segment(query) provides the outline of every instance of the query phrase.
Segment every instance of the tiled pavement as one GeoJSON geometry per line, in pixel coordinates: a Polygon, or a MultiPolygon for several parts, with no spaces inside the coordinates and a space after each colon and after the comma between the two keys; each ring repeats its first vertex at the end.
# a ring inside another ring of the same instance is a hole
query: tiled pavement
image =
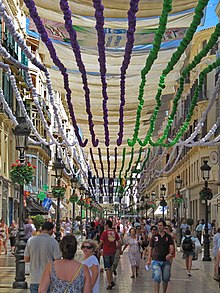
{"type": "MultiPolygon", "coordinates": [[[[217,282],[212,279],[214,262],[202,262],[200,254],[200,260],[198,260],[193,262],[192,277],[187,276],[184,266],[184,260],[181,259],[181,253],[177,251],[177,256],[172,265],[172,277],[168,289],[168,293],[184,293],[182,292],[191,293],[211,293],[220,292],[217,282]]],[[[142,260],[139,277],[134,279],[130,278],[131,273],[127,253],[125,252],[121,259],[117,275],[115,278],[116,285],[111,291],[115,293],[132,293],[130,292],[139,293],[145,292],[149,293],[153,293],[153,283],[151,279],[151,271],[146,271],[144,267],[146,262],[142,260]]],[[[15,270],[15,258],[9,254],[7,256],[2,254],[0,257],[0,292],[4,293],[13,292],[29,292],[29,290],[24,290],[12,289],[12,284],[14,280],[15,270]]],[[[105,289],[106,285],[105,273],[101,273],[100,293],[105,292],[109,292],[105,289]]],[[[77,258],[80,259],[82,258],[81,252],[78,252],[77,258]]],[[[27,275],[27,283],[29,279],[27,275]]]]}

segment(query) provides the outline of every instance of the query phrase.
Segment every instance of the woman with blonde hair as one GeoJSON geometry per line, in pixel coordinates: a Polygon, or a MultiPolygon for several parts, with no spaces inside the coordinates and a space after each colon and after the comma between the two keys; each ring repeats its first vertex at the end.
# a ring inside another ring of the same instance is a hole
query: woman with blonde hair
{"type": "Polygon", "coordinates": [[[74,257],[77,250],[77,243],[76,239],[74,235],[69,234],[69,235],[64,236],[60,243],[60,248],[62,255],[63,259],[58,260],[54,261],[48,263],[41,278],[39,289],[38,293],[47,293],[50,286],[50,293],[91,293],[91,280],[88,268],[87,266],[82,264],[79,262],[74,260],[74,257]]]}
{"type": "Polygon", "coordinates": [[[82,242],[81,248],[83,252],[84,258],[83,264],[87,265],[87,266],[89,269],[90,274],[91,278],[91,283],[92,293],[99,293],[100,281],[100,269],[99,262],[97,258],[94,254],[95,253],[97,249],[97,245],[95,241],[90,239],[86,239],[86,240],[82,242]]]}

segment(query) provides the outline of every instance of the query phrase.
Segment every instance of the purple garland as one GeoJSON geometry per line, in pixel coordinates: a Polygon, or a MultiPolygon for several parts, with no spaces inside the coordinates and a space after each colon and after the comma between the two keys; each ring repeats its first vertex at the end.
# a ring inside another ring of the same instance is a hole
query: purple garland
{"type": "Polygon", "coordinates": [[[97,178],[99,178],[98,170],[97,169],[93,154],[91,147],[90,150],[90,155],[93,163],[97,178]]]}
{"type": "Polygon", "coordinates": [[[125,79],[126,71],[130,62],[131,56],[132,51],[135,39],[134,38],[134,33],[136,29],[136,14],[138,10],[138,8],[139,0],[131,0],[130,3],[130,8],[127,14],[128,14],[128,22],[127,39],[124,56],[124,59],[122,65],[120,69],[121,71],[121,76],[120,74],[121,79],[120,84],[121,91],[120,98],[121,100],[120,107],[119,130],[117,142],[118,147],[122,144],[123,135],[124,121],[123,123],[124,115],[125,95],[125,79]]]}
{"type": "Polygon", "coordinates": [[[42,41],[44,42],[47,48],[54,63],[60,70],[64,80],[64,87],[66,91],[66,96],[69,109],[72,120],[73,125],[75,132],[77,138],[81,147],[85,147],[88,143],[88,139],[86,139],[83,143],[79,133],[79,129],[77,125],[75,116],[72,103],[71,102],[71,90],[69,86],[69,80],[67,72],[67,70],[63,64],[59,59],[56,53],[56,51],[45,29],[39,16],[36,8],[35,3],[33,0],[24,0],[24,1],[26,5],[29,10],[30,15],[34,22],[37,28],[38,32],[41,36],[42,41]]]}
{"type": "Polygon", "coordinates": [[[98,148],[99,158],[101,167],[102,175],[104,183],[104,189],[107,196],[107,191],[106,187],[105,180],[104,168],[102,160],[101,150],[102,149],[98,148]]]}
{"type": "Polygon", "coordinates": [[[107,157],[108,171],[108,178],[110,178],[110,159],[109,148],[107,148],[107,157]]]}
{"type": "Polygon", "coordinates": [[[104,17],[103,15],[104,7],[101,3],[101,0],[93,0],[93,7],[95,8],[96,28],[98,37],[98,41],[97,46],[98,44],[99,59],[98,59],[100,66],[101,79],[102,85],[103,105],[103,117],[104,121],[105,137],[105,144],[108,148],[110,141],[109,137],[108,120],[108,113],[107,104],[108,98],[107,91],[106,72],[106,68],[105,47],[105,41],[104,22],[104,17]]]}
{"type": "Polygon", "coordinates": [[[113,172],[113,177],[114,179],[116,175],[117,163],[117,147],[115,147],[115,164],[113,172]]]}
{"type": "Polygon", "coordinates": [[[92,143],[94,147],[98,146],[99,141],[95,137],[94,128],[94,124],[92,118],[93,117],[90,108],[90,91],[88,87],[87,76],[84,64],[83,63],[81,56],[80,47],[77,41],[77,38],[76,31],[74,30],[71,18],[71,10],[69,9],[68,2],[67,0],[60,0],[60,6],[63,12],[64,16],[65,23],[65,27],[70,36],[70,40],[73,51],[75,55],[76,62],[82,77],[83,84],[83,88],[85,92],[86,110],[88,117],[89,127],[92,138],[92,143]]]}

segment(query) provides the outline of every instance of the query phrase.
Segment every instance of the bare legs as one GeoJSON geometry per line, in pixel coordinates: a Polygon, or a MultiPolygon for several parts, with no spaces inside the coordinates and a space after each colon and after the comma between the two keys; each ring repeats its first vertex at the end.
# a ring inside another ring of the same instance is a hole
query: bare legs
{"type": "MultiPolygon", "coordinates": [[[[160,283],[154,282],[154,293],[159,293],[160,289],[160,283]]],[[[168,283],[163,282],[163,293],[166,293],[167,291],[168,283]]]]}
{"type": "Polygon", "coordinates": [[[106,272],[107,280],[109,285],[111,286],[111,285],[113,281],[112,270],[111,269],[107,269],[106,272]]]}
{"type": "Polygon", "coordinates": [[[193,256],[191,255],[187,256],[185,258],[186,268],[189,276],[190,275],[191,275],[190,271],[191,271],[192,264],[192,260],[193,256]]]}

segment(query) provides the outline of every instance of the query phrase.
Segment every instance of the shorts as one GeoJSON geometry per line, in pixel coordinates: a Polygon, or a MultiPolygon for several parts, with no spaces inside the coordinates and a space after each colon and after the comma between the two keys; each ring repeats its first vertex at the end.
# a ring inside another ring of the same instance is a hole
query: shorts
{"type": "Polygon", "coordinates": [[[183,251],[184,258],[189,256],[193,256],[194,255],[194,251],[185,251],[184,253],[183,251]]]}
{"type": "Polygon", "coordinates": [[[170,279],[171,264],[170,261],[161,261],[153,260],[152,263],[152,277],[154,282],[159,283],[162,281],[165,283],[168,283],[170,279]]]}
{"type": "Polygon", "coordinates": [[[105,270],[107,270],[111,269],[112,266],[114,262],[114,256],[116,255],[110,255],[106,256],[103,256],[104,266],[105,270]]]}

